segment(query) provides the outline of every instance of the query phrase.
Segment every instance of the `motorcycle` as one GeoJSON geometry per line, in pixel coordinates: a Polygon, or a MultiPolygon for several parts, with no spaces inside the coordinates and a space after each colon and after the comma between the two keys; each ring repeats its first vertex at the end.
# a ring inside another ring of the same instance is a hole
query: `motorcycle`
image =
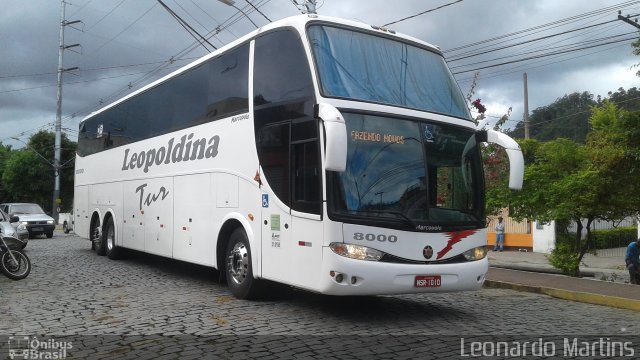
{"type": "Polygon", "coordinates": [[[24,246],[24,243],[19,239],[9,236],[5,236],[0,233],[0,268],[7,277],[14,280],[20,280],[27,277],[31,270],[31,264],[30,260],[25,253],[21,250],[24,246]]]}

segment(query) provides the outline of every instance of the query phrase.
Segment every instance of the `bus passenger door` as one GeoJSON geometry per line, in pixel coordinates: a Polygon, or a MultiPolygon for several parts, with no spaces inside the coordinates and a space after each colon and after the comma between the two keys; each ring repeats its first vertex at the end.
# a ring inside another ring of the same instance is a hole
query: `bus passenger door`
{"type": "Polygon", "coordinates": [[[259,139],[261,166],[267,185],[266,190],[271,190],[263,194],[262,233],[263,256],[262,261],[263,276],[305,288],[311,289],[316,282],[322,258],[323,230],[321,219],[322,204],[321,199],[321,173],[318,136],[316,119],[302,118],[264,127],[261,131],[259,139]]]}
{"type": "Polygon", "coordinates": [[[261,164],[261,179],[263,183],[261,220],[262,232],[262,276],[272,280],[277,280],[290,283],[293,269],[289,265],[293,246],[290,235],[291,227],[289,180],[289,122],[266,126],[260,131],[258,142],[261,164]]]}
{"type": "Polygon", "coordinates": [[[320,274],[323,240],[321,171],[319,150],[318,123],[312,119],[305,118],[292,121],[291,126],[291,180],[292,214],[292,242],[294,247],[289,265],[295,269],[293,283],[310,290],[315,290],[314,286],[319,283],[319,276],[327,274],[320,274]]]}

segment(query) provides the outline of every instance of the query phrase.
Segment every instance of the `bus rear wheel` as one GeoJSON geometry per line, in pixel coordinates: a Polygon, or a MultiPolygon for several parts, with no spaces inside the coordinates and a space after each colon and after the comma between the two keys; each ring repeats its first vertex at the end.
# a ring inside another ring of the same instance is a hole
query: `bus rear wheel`
{"type": "Polygon", "coordinates": [[[95,250],[98,255],[103,256],[106,254],[106,248],[103,236],[102,235],[102,229],[100,224],[97,220],[91,224],[90,233],[92,245],[92,249],[95,250]]]}
{"type": "Polygon", "coordinates": [[[249,242],[244,229],[238,228],[232,232],[227,245],[226,258],[226,278],[228,286],[231,292],[236,298],[249,300],[258,298],[263,295],[263,291],[262,282],[253,276],[251,252],[249,242]]]}
{"type": "Polygon", "coordinates": [[[112,260],[116,260],[120,258],[120,254],[121,250],[116,244],[115,226],[114,225],[113,218],[109,217],[106,222],[105,227],[103,233],[104,240],[103,241],[105,244],[107,257],[112,260]]]}

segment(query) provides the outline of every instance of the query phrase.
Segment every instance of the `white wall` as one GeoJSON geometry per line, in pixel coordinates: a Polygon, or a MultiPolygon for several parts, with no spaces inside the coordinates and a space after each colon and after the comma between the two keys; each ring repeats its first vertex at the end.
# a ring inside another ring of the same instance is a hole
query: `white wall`
{"type": "Polygon", "coordinates": [[[549,254],[555,247],[555,221],[548,223],[539,223],[538,221],[534,221],[532,226],[533,240],[533,252],[544,253],[549,254]]]}

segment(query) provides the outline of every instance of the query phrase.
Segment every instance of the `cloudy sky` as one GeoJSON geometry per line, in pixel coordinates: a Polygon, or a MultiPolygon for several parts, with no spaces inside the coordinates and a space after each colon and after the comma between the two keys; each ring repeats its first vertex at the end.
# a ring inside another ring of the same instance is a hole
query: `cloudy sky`
{"type": "MultiPolygon", "coordinates": [[[[608,92],[640,85],[640,79],[632,65],[640,62],[640,57],[632,55],[631,39],[639,37],[638,28],[617,19],[618,9],[625,15],[640,14],[640,1],[601,0],[318,0],[318,13],[380,25],[390,23],[421,13],[426,13],[393,24],[388,27],[439,46],[444,52],[463,92],[467,94],[478,70],[474,98],[481,98],[490,116],[500,117],[512,106],[511,126],[523,118],[523,72],[528,74],[530,110],[546,105],[566,94],[585,91],[605,97],[608,92]]],[[[156,0],[67,0],[66,21],[83,21],[65,28],[65,45],[81,44],[65,52],[64,68],[79,67],[79,70],[64,74],[62,125],[69,138],[76,140],[79,121],[90,112],[207,53],[156,0]]],[[[23,147],[13,136],[25,141],[40,129],[53,130],[55,121],[60,9],[60,0],[0,0],[0,131],[0,143],[23,147]]],[[[219,33],[209,41],[218,47],[254,29],[268,22],[301,13],[292,0],[250,0],[263,14],[258,13],[244,0],[235,0],[235,8],[216,0],[164,0],[165,4],[201,34],[219,33]],[[236,9],[240,9],[252,19],[245,17],[236,9]]]]}

